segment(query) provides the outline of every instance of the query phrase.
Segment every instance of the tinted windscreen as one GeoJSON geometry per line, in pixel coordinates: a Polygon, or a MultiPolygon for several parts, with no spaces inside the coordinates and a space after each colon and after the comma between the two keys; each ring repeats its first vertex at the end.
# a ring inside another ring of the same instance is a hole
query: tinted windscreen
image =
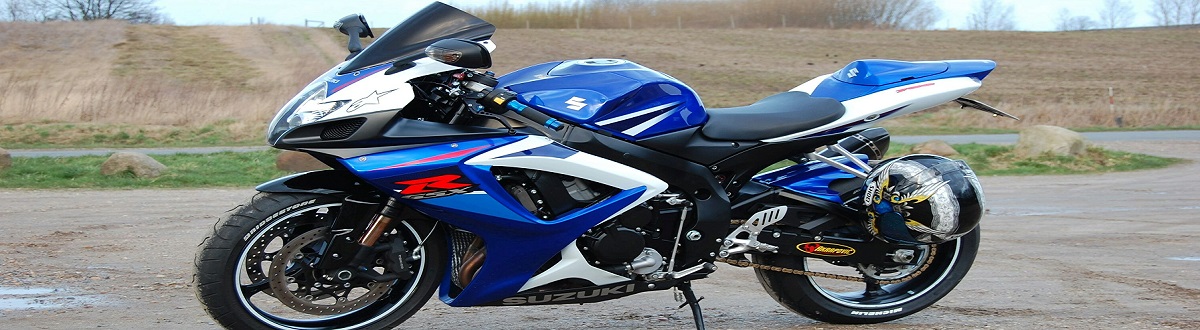
{"type": "Polygon", "coordinates": [[[350,61],[338,74],[344,74],[377,65],[394,61],[411,61],[425,56],[423,52],[424,48],[439,40],[450,38],[458,38],[479,41],[489,39],[495,31],[496,27],[485,21],[451,6],[438,2],[434,2],[387,31],[350,61]]]}

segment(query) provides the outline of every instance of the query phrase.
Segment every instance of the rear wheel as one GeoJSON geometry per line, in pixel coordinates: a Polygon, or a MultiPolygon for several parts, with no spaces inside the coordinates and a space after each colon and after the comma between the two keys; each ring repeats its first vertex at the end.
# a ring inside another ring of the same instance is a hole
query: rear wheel
{"type": "MultiPolygon", "coordinates": [[[[409,253],[406,262],[414,274],[411,278],[376,282],[365,279],[342,280],[309,266],[324,249],[330,221],[342,207],[343,196],[261,193],[248,203],[233,210],[217,223],[212,234],[202,244],[196,258],[196,294],[210,315],[224,327],[242,329],[378,329],[394,327],[419,310],[434,292],[444,272],[447,250],[445,239],[431,222],[422,220],[404,220],[376,244],[402,244],[409,253]]],[[[378,253],[375,270],[381,273],[386,271],[387,258],[378,253]]]]}
{"type": "Polygon", "coordinates": [[[760,282],[769,294],[782,305],[795,312],[816,320],[833,323],[860,324],[885,322],[908,316],[930,306],[950,292],[963,278],[969,270],[977,253],[980,236],[977,228],[960,238],[918,251],[916,266],[887,269],[882,269],[869,265],[837,265],[818,258],[810,258],[786,256],[755,256],[756,263],[815,272],[866,277],[867,281],[857,282],[798,275],[768,270],[755,269],[760,282]],[[896,280],[904,281],[891,284],[878,284],[896,280]]]}

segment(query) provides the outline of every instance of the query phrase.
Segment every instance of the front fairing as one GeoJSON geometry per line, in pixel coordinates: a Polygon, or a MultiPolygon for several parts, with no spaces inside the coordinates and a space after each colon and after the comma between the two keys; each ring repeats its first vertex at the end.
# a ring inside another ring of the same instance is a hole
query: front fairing
{"type": "MultiPolygon", "coordinates": [[[[489,50],[495,47],[487,40],[496,29],[491,24],[455,8],[439,2],[435,2],[406,19],[380,37],[353,58],[336,66],[313,81],[281,108],[267,129],[267,143],[276,146],[298,128],[350,117],[359,117],[384,111],[399,111],[415,98],[413,88],[408,82],[412,79],[426,75],[459,69],[427,58],[422,51],[428,45],[439,40],[450,38],[461,38],[481,41],[489,50]],[[392,67],[389,63],[403,63],[410,68],[385,75],[384,70],[392,67]]],[[[331,137],[319,132],[320,140],[331,137]]],[[[313,140],[306,135],[303,140],[313,140]]]]}

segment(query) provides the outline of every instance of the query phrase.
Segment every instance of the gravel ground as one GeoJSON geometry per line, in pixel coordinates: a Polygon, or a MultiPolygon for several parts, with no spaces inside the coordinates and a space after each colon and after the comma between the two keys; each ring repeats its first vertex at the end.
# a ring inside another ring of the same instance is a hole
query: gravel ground
{"type": "MultiPolygon", "coordinates": [[[[984,221],[982,247],[974,268],[958,288],[936,305],[911,317],[871,326],[840,326],[814,322],[781,308],[763,292],[750,270],[724,265],[713,277],[695,283],[712,329],[906,329],[971,328],[1022,329],[1035,328],[1200,329],[1200,261],[1200,222],[1193,220],[1200,209],[1198,162],[1160,170],[1095,175],[983,178],[990,210],[984,221]]],[[[202,189],[99,191],[69,190],[0,190],[0,324],[11,329],[151,328],[208,329],[216,327],[196,302],[191,286],[191,263],[195,247],[220,214],[250,197],[254,191],[202,189]]],[[[690,312],[677,309],[670,292],[653,292],[596,304],[531,307],[450,308],[434,299],[404,326],[429,329],[496,328],[532,328],[671,329],[691,327],[690,312]]],[[[1200,142],[1159,141],[1155,142],[1105,142],[1101,145],[1116,149],[1200,160],[1200,142]]]]}

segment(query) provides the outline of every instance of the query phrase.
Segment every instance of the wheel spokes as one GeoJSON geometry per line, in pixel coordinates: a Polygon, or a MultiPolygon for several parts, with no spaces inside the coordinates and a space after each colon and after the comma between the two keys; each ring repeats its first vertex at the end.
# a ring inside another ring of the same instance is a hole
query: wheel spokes
{"type": "Polygon", "coordinates": [[[273,296],[270,290],[270,285],[269,281],[263,280],[258,282],[246,285],[241,285],[241,293],[244,298],[248,299],[258,293],[266,291],[266,294],[273,296]]]}

